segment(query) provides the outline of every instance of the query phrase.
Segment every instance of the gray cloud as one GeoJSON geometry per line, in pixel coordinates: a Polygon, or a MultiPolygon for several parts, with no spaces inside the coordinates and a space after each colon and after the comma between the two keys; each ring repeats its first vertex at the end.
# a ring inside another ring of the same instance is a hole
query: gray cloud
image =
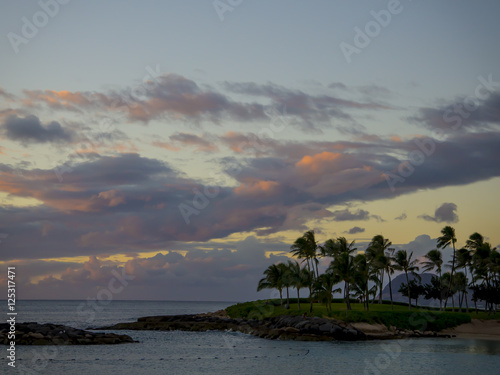
{"type": "MultiPolygon", "coordinates": [[[[326,95],[312,95],[298,90],[294,90],[271,83],[262,85],[251,82],[225,82],[224,87],[231,92],[250,96],[265,97],[271,99],[274,105],[280,108],[286,108],[286,115],[300,119],[299,126],[305,129],[315,129],[322,126],[332,126],[331,119],[338,119],[351,122],[351,124],[360,127],[360,125],[354,123],[352,117],[346,111],[350,109],[377,110],[386,109],[390,109],[390,107],[373,102],[364,103],[351,100],[346,100],[338,97],[326,95]]],[[[332,88],[346,88],[341,84],[333,84],[332,88]]]]}
{"type": "Polygon", "coordinates": [[[402,213],[402,214],[395,218],[394,220],[400,220],[400,221],[408,219],[407,218],[407,217],[406,213],[402,213]]]}
{"type": "Polygon", "coordinates": [[[247,298],[271,298],[271,290],[256,293],[256,280],[262,277],[262,273],[270,264],[289,259],[284,255],[272,255],[266,258],[266,251],[270,251],[288,253],[290,245],[279,241],[259,240],[252,236],[240,241],[183,244],[175,242],[169,246],[166,254],[159,253],[152,257],[128,259],[124,265],[95,256],[90,256],[88,261],[83,264],[65,264],[65,268],[54,268],[54,262],[36,260],[23,262],[29,271],[36,266],[43,270],[36,275],[47,275],[52,271],[62,273],[58,278],[47,276],[37,283],[29,283],[26,279],[19,280],[18,292],[28,299],[33,298],[84,299],[95,294],[98,287],[106,286],[114,276],[113,272],[122,273],[123,269],[133,278],[119,296],[124,299],[177,300],[185,300],[188,295],[190,299],[203,300],[228,300],[237,301],[247,298]],[[187,253],[181,255],[180,250],[187,253]]]}
{"type": "Polygon", "coordinates": [[[354,234],[361,233],[365,232],[365,228],[361,228],[357,226],[356,226],[352,228],[347,231],[346,233],[350,234],[354,234]]]}
{"type": "Polygon", "coordinates": [[[440,207],[435,210],[434,217],[426,214],[418,216],[427,221],[432,221],[440,223],[442,222],[451,223],[455,223],[459,221],[458,215],[456,213],[457,209],[457,205],[453,203],[443,203],[440,207]]]}
{"type": "Polygon", "coordinates": [[[47,124],[42,124],[38,117],[32,115],[22,118],[15,116],[8,116],[5,121],[1,126],[4,135],[7,139],[18,141],[25,144],[30,143],[70,142],[74,136],[73,132],[62,127],[58,122],[54,121],[47,124]]]}
{"type": "Polygon", "coordinates": [[[365,220],[369,220],[370,216],[369,212],[365,210],[361,209],[359,209],[355,212],[351,212],[348,208],[343,210],[338,210],[333,212],[332,214],[333,220],[338,221],[346,221],[365,220]]]}
{"type": "Polygon", "coordinates": [[[410,116],[409,121],[414,124],[422,125],[429,129],[440,132],[444,135],[453,135],[454,133],[483,131],[498,130],[500,126],[500,92],[490,92],[488,96],[484,99],[472,98],[459,98],[442,106],[421,108],[415,116],[410,116]]]}

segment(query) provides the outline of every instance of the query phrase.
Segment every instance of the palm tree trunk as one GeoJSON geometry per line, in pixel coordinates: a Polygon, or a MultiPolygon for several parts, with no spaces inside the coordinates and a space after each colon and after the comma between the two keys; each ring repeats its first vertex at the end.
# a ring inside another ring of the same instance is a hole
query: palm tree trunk
{"type": "Polygon", "coordinates": [[[282,289],[279,289],[280,297],[280,305],[282,309],[283,307],[282,292],[282,289]]]}
{"type": "Polygon", "coordinates": [[[439,280],[440,292],[439,294],[440,298],[439,296],[440,306],[440,311],[443,311],[442,302],[442,282],[441,277],[442,277],[441,273],[441,269],[439,267],[439,280]]]}
{"type": "MultiPolygon", "coordinates": [[[[310,297],[309,295],[310,303],[310,313],[312,313],[313,309],[312,292],[312,287],[313,277],[310,277],[309,284],[309,289],[310,297]]],[[[311,270],[309,260],[309,258],[306,258],[307,262],[307,265],[310,276],[311,276],[311,270]]],[[[312,272],[312,275],[314,275],[314,269],[312,272]]]]}
{"type": "Polygon", "coordinates": [[[287,293],[287,307],[288,309],[290,305],[289,298],[289,288],[287,285],[286,289],[287,293]]]}
{"type": "Polygon", "coordinates": [[[467,269],[466,265],[464,265],[465,275],[465,280],[466,278],[465,285],[465,293],[463,293],[467,296],[465,297],[466,307],[466,313],[468,313],[469,312],[468,305],[467,297],[468,293],[468,287],[467,278],[468,274],[467,273],[467,269]]]}
{"type": "Polygon", "coordinates": [[[384,269],[382,269],[381,272],[380,290],[379,297],[379,302],[377,303],[382,304],[382,297],[383,285],[384,273],[384,269]]]}
{"type": "Polygon", "coordinates": [[[368,287],[368,283],[367,282],[365,290],[366,296],[366,310],[369,311],[369,305],[368,301],[369,295],[368,287]]]}
{"type": "Polygon", "coordinates": [[[347,281],[345,281],[346,300],[347,302],[346,301],[347,310],[351,310],[350,300],[349,295],[349,282],[347,281]]]}
{"type": "Polygon", "coordinates": [[[297,288],[297,292],[298,306],[299,311],[301,310],[300,303],[300,288],[297,288]]]}
{"type": "MultiPolygon", "coordinates": [[[[447,297],[445,301],[445,309],[446,309],[448,297],[449,297],[449,293],[451,292],[452,288],[453,279],[455,268],[455,245],[453,241],[452,240],[453,250],[452,267],[450,276],[450,280],[448,289],[447,293],[447,297]]],[[[455,309],[454,300],[453,294],[452,296],[452,310],[454,313],[455,309]]]]}
{"type": "Polygon", "coordinates": [[[314,261],[316,268],[316,279],[320,278],[319,277],[319,275],[318,262],[316,260],[316,258],[312,258],[314,259],[314,261]]]}
{"type": "Polygon", "coordinates": [[[389,280],[390,297],[391,303],[391,310],[393,310],[393,304],[392,287],[392,283],[391,279],[390,272],[388,272],[389,280]]]}
{"type": "Polygon", "coordinates": [[[310,312],[311,314],[313,310],[313,306],[312,291],[312,283],[309,288],[310,296],[310,312]]]}
{"type": "MultiPolygon", "coordinates": [[[[470,270],[471,276],[473,288],[475,288],[475,285],[474,276],[471,268],[470,270]]],[[[477,304],[477,300],[474,300],[474,303],[476,314],[478,314],[477,304]]]]}
{"type": "Polygon", "coordinates": [[[411,310],[411,300],[410,289],[408,277],[407,271],[405,271],[406,279],[407,283],[407,287],[409,302],[409,310],[411,310]]]}

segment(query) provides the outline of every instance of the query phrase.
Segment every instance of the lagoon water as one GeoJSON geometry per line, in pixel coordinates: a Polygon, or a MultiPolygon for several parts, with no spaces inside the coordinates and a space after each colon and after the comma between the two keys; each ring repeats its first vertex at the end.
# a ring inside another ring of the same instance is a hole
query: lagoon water
{"type": "MultiPolygon", "coordinates": [[[[17,346],[16,370],[8,366],[4,354],[0,360],[0,374],[66,374],[71,373],[100,375],[125,374],[219,374],[379,374],[479,374],[484,375],[500,373],[500,342],[483,340],[443,339],[419,339],[361,342],[311,342],[273,341],[233,332],[173,332],[151,331],[116,331],[128,335],[141,342],[135,344],[92,346],[17,346]]],[[[56,323],[81,328],[133,321],[142,316],[198,313],[217,310],[229,306],[231,302],[191,302],[115,301],[98,312],[84,301],[17,301],[18,321],[36,321],[40,323],[56,323]]]]}

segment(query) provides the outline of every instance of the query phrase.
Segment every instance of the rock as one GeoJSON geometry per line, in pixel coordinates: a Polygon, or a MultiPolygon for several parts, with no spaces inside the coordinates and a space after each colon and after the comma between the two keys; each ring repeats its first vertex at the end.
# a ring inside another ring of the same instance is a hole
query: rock
{"type": "MultiPolygon", "coordinates": [[[[70,345],[75,344],[79,345],[100,344],[114,344],[135,342],[130,336],[124,335],[119,335],[112,333],[94,333],[61,325],[47,324],[40,324],[29,322],[31,323],[20,323],[16,324],[16,336],[15,341],[17,345],[70,345]]],[[[8,344],[8,330],[5,329],[9,324],[2,323],[0,326],[0,343],[8,344]]]]}
{"type": "Polygon", "coordinates": [[[333,327],[331,323],[326,323],[319,326],[319,330],[322,332],[331,332],[333,329],[333,327]]]}
{"type": "Polygon", "coordinates": [[[44,335],[40,333],[36,332],[35,333],[31,332],[29,334],[28,332],[28,337],[32,337],[34,339],[43,339],[44,337],[44,335]]]}
{"type": "Polygon", "coordinates": [[[301,329],[305,327],[305,326],[310,324],[309,323],[307,320],[304,320],[300,322],[295,325],[295,328],[301,329]]]}
{"type": "Polygon", "coordinates": [[[315,317],[304,318],[299,316],[285,316],[264,318],[260,320],[252,319],[247,320],[213,316],[214,315],[179,315],[175,316],[144,317],[133,323],[120,323],[113,326],[98,328],[117,330],[121,329],[134,330],[160,330],[169,331],[173,330],[194,331],[201,331],[214,330],[240,332],[254,335],[259,337],[271,339],[316,341],[333,340],[362,340],[367,339],[366,335],[348,324],[344,324],[334,319],[315,317]]]}

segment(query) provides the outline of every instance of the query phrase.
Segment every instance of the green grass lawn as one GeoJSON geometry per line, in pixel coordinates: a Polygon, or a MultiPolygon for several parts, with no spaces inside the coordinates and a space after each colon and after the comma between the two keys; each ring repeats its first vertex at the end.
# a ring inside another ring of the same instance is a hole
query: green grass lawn
{"type": "MultiPolygon", "coordinates": [[[[489,315],[485,312],[468,312],[451,312],[451,308],[442,313],[436,308],[417,307],[413,306],[410,312],[407,304],[395,303],[392,311],[390,303],[386,301],[382,304],[375,303],[369,305],[370,311],[363,310],[363,304],[351,302],[352,310],[346,313],[347,309],[346,303],[334,299],[332,305],[332,311],[328,311],[324,304],[314,303],[312,316],[333,318],[351,322],[358,322],[377,323],[406,329],[431,330],[438,331],[469,322],[473,319],[500,319],[500,314],[489,315]]],[[[310,316],[309,311],[310,305],[306,299],[301,299],[301,309],[298,308],[297,300],[291,301],[289,309],[281,308],[279,300],[261,300],[236,304],[225,309],[231,318],[260,319],[285,315],[297,316],[306,313],[310,316]]]]}

